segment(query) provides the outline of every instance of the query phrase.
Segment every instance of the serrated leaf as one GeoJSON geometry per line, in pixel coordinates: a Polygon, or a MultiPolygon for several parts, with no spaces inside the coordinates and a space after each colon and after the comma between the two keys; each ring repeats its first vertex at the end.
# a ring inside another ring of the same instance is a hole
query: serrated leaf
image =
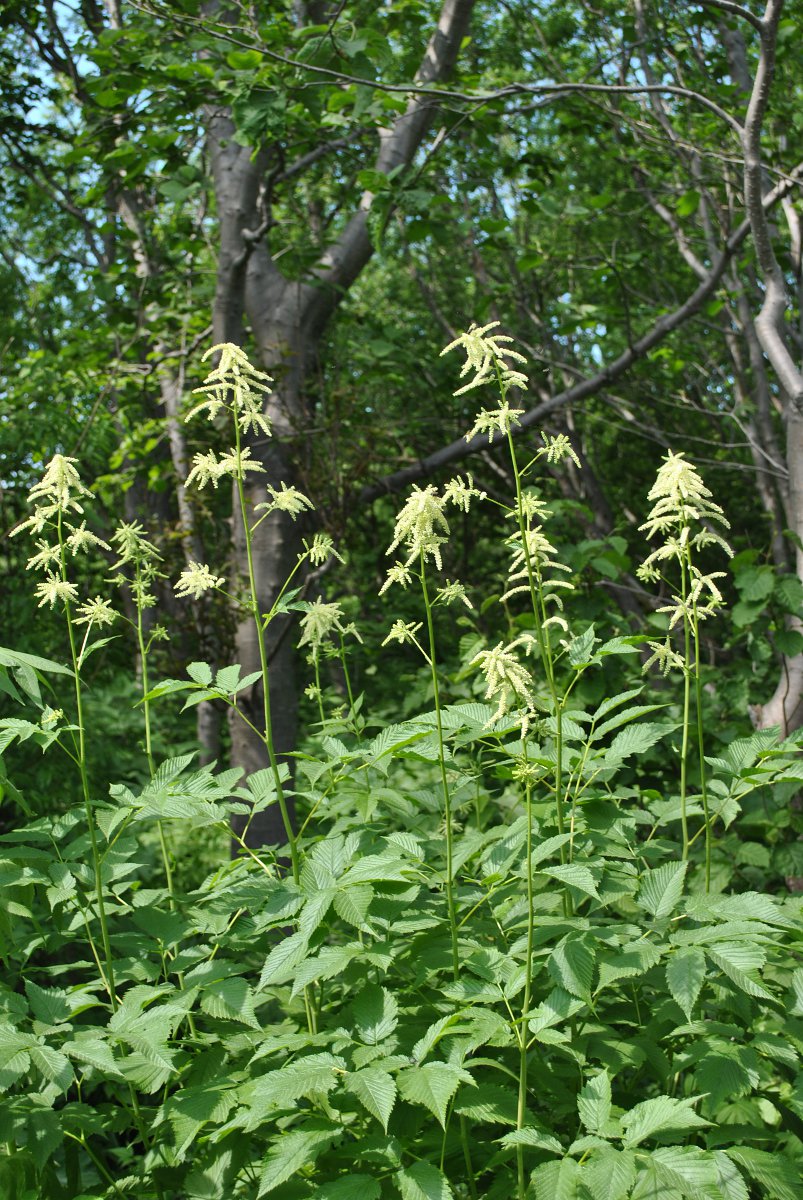
{"type": "Polygon", "coordinates": [[[403,1168],[395,1176],[403,1200],[452,1200],[453,1193],[447,1180],[438,1168],[425,1162],[418,1162],[409,1167],[403,1168]]]}
{"type": "Polygon", "coordinates": [[[398,1005],[392,994],[386,989],[374,984],[370,984],[362,989],[354,1003],[355,1031],[362,1042],[368,1045],[376,1045],[383,1041],[393,1033],[398,1023],[398,1005]]]}
{"type": "Polygon", "coordinates": [[[629,726],[617,733],[607,750],[603,752],[602,765],[606,768],[614,767],[632,755],[643,753],[652,747],[672,730],[673,726],[655,723],[643,723],[629,726]]]}
{"type": "Polygon", "coordinates": [[[765,960],[765,955],[758,945],[745,943],[718,943],[715,947],[705,950],[709,960],[731,979],[734,984],[747,994],[757,998],[772,1000],[772,995],[757,981],[749,974],[761,968],[765,960]]]}
{"type": "MultiPolygon", "coordinates": [[[[595,728],[589,741],[596,742],[616,729],[635,720],[658,710],[665,706],[657,704],[634,706],[619,712],[595,728]]],[[[636,694],[643,689],[637,689],[636,694]]],[[[596,717],[600,715],[598,710],[596,717]]]]}
{"type": "Polygon", "coordinates": [[[295,970],[291,995],[299,995],[310,983],[335,978],[343,972],[351,962],[364,951],[358,942],[347,945],[324,946],[316,957],[308,958],[295,970]]]}
{"type": "Polygon", "coordinates": [[[360,885],[356,885],[337,892],[334,897],[334,908],[338,915],[349,924],[359,929],[365,930],[370,928],[366,921],[366,916],[375,892],[369,883],[360,885]]]}
{"type": "Polygon", "coordinates": [[[578,1200],[579,1164],[575,1159],[566,1157],[559,1161],[551,1161],[536,1168],[532,1174],[532,1181],[535,1191],[536,1200],[578,1200]]]}
{"type": "Polygon", "coordinates": [[[800,1200],[800,1175],[795,1163],[784,1155],[747,1147],[727,1148],[724,1153],[747,1172],[750,1176],[765,1189],[771,1200],[800,1200]]]}
{"type": "Polygon", "coordinates": [[[62,1048],[69,1057],[98,1071],[113,1078],[122,1079],[122,1074],[109,1044],[99,1038],[82,1038],[65,1043],[62,1048]]]}
{"type": "Polygon", "coordinates": [[[589,1159],[581,1165],[580,1179],[594,1200],[626,1200],[636,1179],[636,1166],[635,1157],[631,1151],[619,1151],[610,1146],[593,1151],[589,1159]]]}
{"type": "Polygon", "coordinates": [[[204,985],[201,995],[201,1009],[213,1018],[239,1021],[255,1029],[261,1028],[254,1011],[254,998],[252,990],[245,980],[239,977],[230,977],[213,981],[204,985]]]}
{"type": "Polygon", "coordinates": [[[292,976],[294,970],[304,959],[307,955],[309,947],[308,938],[299,931],[283,938],[268,954],[260,976],[259,987],[284,982],[292,976]]]}
{"type": "Polygon", "coordinates": [[[398,1089],[403,1098],[410,1103],[426,1107],[437,1119],[444,1129],[448,1104],[461,1082],[473,1083],[472,1077],[465,1070],[448,1063],[437,1061],[400,1072],[397,1079],[398,1089]]]}
{"type": "Polygon", "coordinates": [[[192,681],[203,686],[207,687],[212,684],[213,674],[212,669],[208,664],[201,662],[192,662],[187,667],[187,673],[192,681]]]}
{"type": "Polygon", "coordinates": [[[674,911],[682,896],[686,871],[688,866],[688,862],[666,863],[655,870],[646,872],[642,878],[638,899],[638,904],[649,912],[657,920],[670,916],[674,911]]]}
{"type": "Polygon", "coordinates": [[[355,1174],[350,1172],[347,1176],[323,1185],[315,1190],[311,1195],[310,1200],[378,1200],[381,1194],[381,1186],[377,1180],[364,1174],[355,1174]]]}
{"type": "Polygon", "coordinates": [[[593,876],[588,868],[579,864],[566,864],[542,868],[538,873],[551,877],[591,897],[596,900],[600,899],[593,876]]]}
{"type": "Polygon", "coordinates": [[[338,1135],[339,1129],[314,1129],[306,1130],[296,1129],[279,1137],[272,1147],[266,1158],[261,1172],[257,1196],[261,1197],[292,1177],[304,1167],[313,1162],[323,1150],[327,1149],[338,1135]]]}
{"type": "Polygon", "coordinates": [[[590,1003],[595,959],[595,953],[581,940],[570,937],[554,949],[548,961],[548,970],[553,979],[564,989],[571,994],[590,1003]]]}
{"type": "Polygon", "coordinates": [[[621,1123],[625,1133],[623,1141],[625,1148],[632,1148],[640,1144],[645,1139],[666,1131],[706,1127],[711,1123],[700,1116],[692,1109],[693,1099],[676,1099],[666,1096],[659,1096],[636,1105],[621,1116],[621,1123]]]}
{"type": "Polygon", "coordinates": [[[669,959],[666,969],[666,979],[671,995],[690,1021],[692,1018],[692,1011],[700,993],[706,972],[705,956],[702,950],[695,947],[681,948],[669,959]]]}
{"type": "Polygon", "coordinates": [[[543,1130],[533,1126],[525,1126],[504,1135],[499,1141],[506,1149],[520,1146],[527,1146],[539,1149],[562,1157],[564,1153],[564,1148],[555,1136],[543,1130]]]}
{"type": "Polygon", "coordinates": [[[517,1096],[513,1090],[499,1085],[486,1083],[467,1090],[456,1103],[455,1108],[458,1113],[467,1116],[480,1123],[508,1125],[513,1126],[517,1121],[517,1096]]]}
{"type": "Polygon", "coordinates": [[[666,1188],[676,1188],[686,1197],[704,1197],[706,1188],[716,1187],[719,1175],[715,1159],[712,1154],[695,1147],[679,1146],[666,1146],[651,1151],[649,1157],[657,1177],[666,1188]]]}
{"type": "Polygon", "coordinates": [[[54,1084],[64,1093],[68,1090],[74,1079],[74,1075],[72,1066],[68,1059],[63,1053],[45,1045],[35,1044],[28,1047],[31,1062],[48,1081],[54,1084]]]}
{"type": "Polygon", "coordinates": [[[718,1186],[724,1200],[749,1200],[749,1191],[744,1179],[734,1163],[724,1151],[715,1150],[713,1154],[718,1174],[718,1186]]]}
{"type": "Polygon", "coordinates": [[[610,1119],[612,1104],[610,1079],[607,1072],[603,1072],[588,1081],[578,1095],[577,1107],[580,1119],[587,1130],[591,1133],[599,1133],[603,1135],[610,1119]]]}
{"type": "Polygon", "coordinates": [[[397,1091],[393,1078],[386,1072],[378,1068],[370,1067],[349,1075],[346,1082],[347,1089],[354,1093],[369,1113],[379,1121],[386,1133],[389,1119],[395,1103],[397,1091]]]}
{"type": "Polygon", "coordinates": [[[226,1083],[216,1082],[197,1086],[184,1087],[165,1101],[162,1112],[172,1127],[175,1141],[177,1159],[181,1161],[205,1124],[212,1122],[219,1124],[223,1122],[236,1102],[234,1091],[227,1089],[226,1083]]]}

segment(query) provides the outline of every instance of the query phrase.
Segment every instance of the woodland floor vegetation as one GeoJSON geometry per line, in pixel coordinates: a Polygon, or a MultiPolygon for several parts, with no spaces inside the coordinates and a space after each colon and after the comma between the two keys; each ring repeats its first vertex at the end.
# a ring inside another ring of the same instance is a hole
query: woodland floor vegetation
{"type": "MultiPolygon", "coordinates": [[[[583,618],[582,574],[563,561],[542,481],[545,466],[564,469],[575,453],[564,436],[515,441],[523,357],[493,323],[465,332],[446,350],[464,352],[463,387],[482,403],[468,436],[504,434],[510,456],[514,495],[492,500],[466,475],[411,491],[389,532],[383,644],[369,647],[339,602],[301,597],[299,574],[340,556],[327,534],[310,536],[270,612],[260,611],[252,573],[229,597],[252,622],[265,676],[270,622],[291,613],[308,660],[309,732],[291,765],[273,749],[270,687],[256,725],[240,701],[256,681],[237,667],[192,662],[182,678],[160,678],[153,668],[165,630],[149,621],[161,557],[140,526],[120,523],[106,542],[91,532],[93,499],[74,460],[57,454],[30,493],[30,513],[15,533],[28,541],[38,603],[61,617],[64,661],[3,649],[3,691],[15,714],[0,720],[6,799],[17,815],[0,840],[2,867],[0,1067],[3,1195],[15,1200],[107,1200],[134,1195],[162,1200],[514,1197],[541,1200],[794,1200],[799,1194],[803,1100],[799,1062],[803,1008],[800,897],[784,887],[784,858],[797,835],[801,738],[767,730],[724,740],[714,732],[715,686],[701,654],[703,623],[723,620],[731,554],[727,515],[683,453],[669,452],[644,503],[640,578],[664,595],[647,634],[612,634],[583,618]],[[176,704],[221,703],[264,741],[269,766],[249,777],[174,751],[162,733],[176,704]],[[115,774],[115,735],[88,706],[90,664],[111,652],[124,620],[142,663],[128,735],[142,755],[115,774]],[[452,523],[491,505],[506,565],[495,591],[447,577],[452,523]],[[378,718],[350,676],[355,652],[411,680],[410,695],[378,718]],[[15,755],[35,745],[55,764],[46,801],[14,774],[15,755]],[[285,844],[253,848],[246,833],[254,814],[270,806],[280,811],[285,844]],[[113,606],[94,560],[105,553],[126,617],[113,606]],[[244,820],[233,857],[226,856],[232,810],[244,820]]],[[[188,483],[201,488],[232,479],[247,537],[273,511],[302,520],[311,503],[297,488],[265,486],[263,502],[250,509],[242,479],[255,468],[241,437],[256,422],[269,437],[261,399],[270,382],[236,347],[224,344],[187,417],[227,422],[230,450],[196,454],[188,483]]],[[[228,590],[234,585],[207,564],[193,561],[174,584],[179,597],[228,590]]]]}

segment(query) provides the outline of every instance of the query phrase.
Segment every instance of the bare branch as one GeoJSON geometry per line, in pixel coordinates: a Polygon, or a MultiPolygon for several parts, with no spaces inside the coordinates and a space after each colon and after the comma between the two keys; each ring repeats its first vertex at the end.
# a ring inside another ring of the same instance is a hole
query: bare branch
{"type": "Polygon", "coordinates": [[[764,190],[761,136],[774,73],[777,31],[784,0],[768,0],[762,25],[760,56],[746,115],[743,135],[745,206],[750,223],[757,257],[765,289],[764,303],[754,324],[762,345],[790,402],[798,411],[803,412],[803,375],[794,362],[785,341],[784,322],[788,301],[785,277],[775,254],[763,199],[764,190]]]}
{"type": "Polygon", "coordinates": [[[761,17],[760,18],[742,6],[729,0],[699,0],[699,3],[704,7],[714,8],[738,17],[747,21],[757,30],[761,32],[763,28],[761,17]]]}
{"type": "MultiPolygon", "coordinates": [[[[647,333],[635,341],[613,361],[592,376],[582,380],[524,413],[515,432],[519,433],[539,424],[548,414],[566,405],[587,399],[620,376],[636,361],[644,357],[652,348],[696,313],[716,289],[730,261],[751,231],[751,223],[747,218],[730,237],[704,279],[687,299],[674,310],[661,316],[647,333]]],[[[489,442],[487,436],[479,435],[469,441],[458,439],[427,456],[364,487],[359,494],[360,503],[370,502],[382,495],[397,491],[418,479],[428,476],[442,467],[503,442],[505,437],[497,435],[489,442]]],[[[783,198],[803,172],[802,162],[792,174],[793,178],[778,185],[764,197],[763,205],[768,208],[783,198]]]]}

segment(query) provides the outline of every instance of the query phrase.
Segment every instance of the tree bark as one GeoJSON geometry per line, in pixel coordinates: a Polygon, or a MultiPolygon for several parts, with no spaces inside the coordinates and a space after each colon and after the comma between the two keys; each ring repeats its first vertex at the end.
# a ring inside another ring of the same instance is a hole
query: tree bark
{"type": "MultiPolygon", "coordinates": [[[[287,280],[274,264],[262,232],[269,226],[260,191],[268,166],[266,153],[257,154],[234,141],[235,128],[229,114],[219,109],[207,113],[207,135],[221,230],[214,315],[214,341],[243,343],[243,315],[247,315],[264,369],[274,377],[275,387],[266,407],[274,429],[271,439],[251,439],[252,453],[266,471],[247,480],[246,495],[249,506],[264,499],[266,484],[292,483],[293,446],[302,439],[310,402],[304,385],[328,322],[374,253],[367,224],[374,197],[366,190],[338,238],[323,254],[311,281],[287,280]]],[[[285,617],[279,617],[268,628],[270,702],[274,749],[286,762],[296,745],[298,692],[294,652],[285,617]]],[[[296,562],[299,546],[297,529],[281,513],[259,524],[252,546],[260,611],[267,612],[296,562]]],[[[437,83],[452,70],[468,27],[475,0],[445,0],[415,79],[416,84],[437,83]]],[[[375,169],[385,174],[410,164],[436,110],[432,98],[415,95],[390,127],[380,131],[375,169]]],[[[263,745],[235,716],[232,725],[232,761],[250,773],[267,765],[263,745]]],[[[276,805],[259,814],[248,824],[247,838],[252,845],[283,843],[285,837],[276,805]]],[[[241,620],[236,630],[236,657],[246,673],[259,669],[258,647],[252,621],[241,620]]],[[[245,537],[235,505],[234,540],[236,582],[244,578],[245,537]]],[[[249,718],[261,728],[262,696],[257,686],[246,700],[249,718]]]]}

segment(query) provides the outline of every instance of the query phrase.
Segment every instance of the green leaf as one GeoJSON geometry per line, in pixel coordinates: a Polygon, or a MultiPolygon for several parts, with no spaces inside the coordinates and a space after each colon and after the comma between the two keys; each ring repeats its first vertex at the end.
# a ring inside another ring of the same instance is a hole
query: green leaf
{"type": "Polygon", "coordinates": [[[211,1082],[200,1086],[184,1087],[166,1100],[162,1110],[173,1130],[177,1157],[181,1161],[205,1124],[212,1122],[221,1125],[236,1102],[236,1096],[225,1082],[211,1082]]]}
{"type": "Polygon", "coordinates": [[[694,1200],[698,1197],[703,1200],[707,1188],[716,1187],[719,1177],[716,1161],[712,1155],[696,1147],[667,1146],[659,1148],[650,1152],[649,1159],[657,1178],[665,1188],[676,1188],[684,1195],[694,1200]]]}
{"type": "Polygon", "coordinates": [[[635,754],[640,754],[649,749],[672,730],[673,726],[667,724],[643,723],[629,726],[617,733],[607,750],[603,753],[602,763],[605,768],[613,767],[635,754]]]}
{"type": "Polygon", "coordinates": [[[610,1078],[605,1071],[588,1081],[578,1096],[578,1112],[580,1119],[587,1130],[591,1133],[598,1133],[603,1135],[610,1119],[612,1103],[610,1078]]]}
{"type": "Polygon", "coordinates": [[[363,947],[356,943],[345,945],[324,946],[318,955],[307,959],[295,970],[291,995],[295,996],[299,994],[311,983],[334,978],[342,974],[350,963],[363,952],[363,947]]]}
{"type": "Polygon", "coordinates": [[[74,1079],[73,1068],[66,1056],[61,1052],[43,1044],[29,1046],[28,1052],[31,1062],[49,1082],[55,1084],[63,1093],[68,1090],[74,1079]]]}
{"type": "Polygon", "coordinates": [[[596,900],[600,899],[593,876],[587,867],[577,864],[567,864],[551,867],[544,867],[537,873],[549,876],[571,887],[596,900]]]}
{"type": "Polygon", "coordinates": [[[237,977],[229,977],[204,984],[201,996],[201,1009],[214,1018],[239,1021],[255,1029],[261,1028],[254,1011],[254,999],[252,990],[244,979],[237,977]]]}
{"type": "Polygon", "coordinates": [[[543,1130],[533,1126],[525,1126],[504,1135],[499,1142],[507,1149],[519,1146],[527,1146],[546,1151],[563,1157],[565,1150],[556,1137],[543,1130]]]}
{"type": "Polygon", "coordinates": [[[772,996],[751,974],[764,966],[765,956],[759,945],[744,943],[719,943],[706,951],[710,961],[732,980],[735,985],[747,994],[757,998],[772,1000],[772,996]]]}
{"type": "Polygon", "coordinates": [[[699,1116],[692,1107],[694,1099],[676,1099],[665,1096],[659,1096],[636,1105],[621,1116],[621,1123],[625,1133],[623,1144],[627,1148],[635,1147],[647,1138],[666,1131],[706,1127],[711,1123],[699,1116]]]}
{"type": "Polygon", "coordinates": [[[751,1177],[764,1188],[771,1200],[800,1200],[800,1174],[797,1165],[783,1154],[764,1151],[749,1147],[727,1148],[724,1153],[747,1172],[751,1177]]]}
{"type": "Polygon", "coordinates": [[[307,937],[300,931],[283,938],[268,954],[260,976],[259,987],[285,982],[292,976],[295,969],[307,956],[309,945],[307,937]]]}
{"type": "Polygon", "coordinates": [[[666,981],[673,998],[683,1011],[688,1020],[692,1020],[692,1011],[700,992],[706,974],[705,954],[695,946],[678,950],[669,960],[666,967],[666,981]]]}
{"type": "Polygon", "coordinates": [[[350,1172],[347,1176],[326,1184],[314,1191],[310,1196],[310,1200],[378,1200],[381,1194],[381,1186],[377,1180],[369,1176],[350,1172]]]}
{"type": "Polygon", "coordinates": [[[337,892],[334,897],[334,907],[339,916],[350,925],[363,930],[371,930],[366,920],[366,915],[374,896],[374,891],[370,884],[360,884],[337,892]]]}
{"type": "Polygon", "coordinates": [[[208,664],[201,662],[193,662],[188,665],[187,669],[187,673],[192,681],[208,688],[212,683],[213,677],[213,673],[211,668],[208,664]]]}
{"type": "Polygon", "coordinates": [[[395,1176],[403,1200],[452,1200],[453,1193],[447,1180],[438,1168],[425,1162],[418,1162],[409,1167],[401,1169],[395,1176]]]}
{"type": "Polygon", "coordinates": [[[652,914],[655,919],[667,918],[675,909],[682,895],[685,876],[688,862],[666,863],[655,870],[647,872],[642,878],[638,899],[638,904],[652,914]]]}
{"type": "Polygon", "coordinates": [[[553,1161],[543,1164],[535,1169],[532,1174],[532,1180],[535,1190],[536,1200],[578,1200],[579,1164],[575,1159],[567,1157],[559,1161],[553,1161]]]}
{"type": "Polygon", "coordinates": [[[553,979],[566,991],[590,1004],[595,958],[594,952],[582,941],[573,937],[569,937],[554,949],[549,959],[548,970],[553,979]]]}
{"type": "Polygon", "coordinates": [[[67,1055],[81,1063],[93,1068],[103,1075],[118,1079],[123,1077],[109,1044],[98,1037],[87,1037],[81,1036],[70,1042],[65,1043],[62,1048],[67,1055]]]}
{"type": "Polygon", "coordinates": [[[346,1086],[360,1101],[369,1113],[378,1119],[386,1133],[389,1119],[396,1100],[396,1086],[392,1077],[386,1072],[378,1068],[370,1067],[349,1075],[346,1081],[346,1086]]]}
{"type": "Polygon", "coordinates": [[[35,655],[24,653],[4,647],[0,647],[0,666],[15,668],[21,666],[26,666],[45,673],[50,673],[73,676],[72,670],[61,664],[35,655]]]}
{"type": "Polygon", "coordinates": [[[294,1176],[306,1166],[314,1161],[322,1151],[329,1147],[338,1135],[339,1129],[297,1129],[279,1137],[272,1147],[264,1162],[261,1173],[257,1196],[261,1197],[294,1176]]]}
{"type": "Polygon", "coordinates": [[[444,1129],[448,1104],[461,1082],[473,1083],[472,1077],[463,1069],[448,1063],[436,1061],[400,1072],[397,1082],[400,1094],[408,1103],[424,1106],[436,1117],[444,1129]]]}
{"type": "Polygon", "coordinates": [[[611,1147],[600,1148],[594,1150],[588,1160],[581,1165],[580,1180],[590,1193],[593,1200],[626,1200],[636,1179],[636,1165],[634,1153],[627,1151],[619,1151],[611,1147]]]}
{"type": "Polygon", "coordinates": [[[373,983],[363,988],[354,1003],[355,1031],[362,1042],[368,1045],[376,1045],[383,1041],[393,1033],[398,1023],[398,1005],[392,994],[386,989],[373,983]]]}

